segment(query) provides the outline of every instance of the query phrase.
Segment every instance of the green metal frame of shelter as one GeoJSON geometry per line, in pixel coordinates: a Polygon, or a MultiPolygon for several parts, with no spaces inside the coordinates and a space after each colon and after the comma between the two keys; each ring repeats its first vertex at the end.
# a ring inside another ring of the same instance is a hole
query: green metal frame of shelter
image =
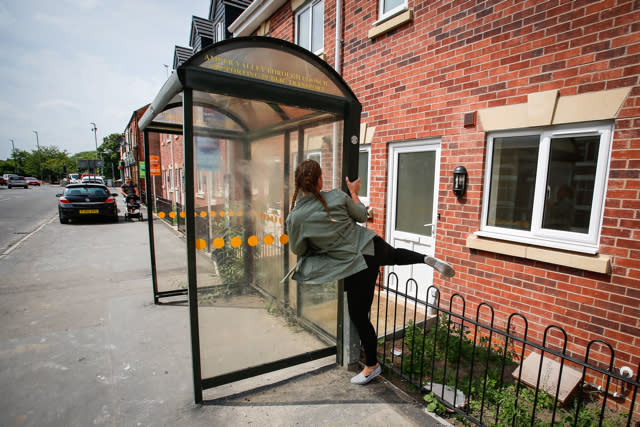
{"type": "MultiPolygon", "coordinates": [[[[357,178],[361,105],[341,76],[319,57],[294,44],[278,39],[262,37],[246,37],[223,41],[195,54],[170,76],[140,121],[140,127],[144,132],[146,165],[150,165],[149,150],[149,132],[182,134],[184,138],[184,162],[187,270],[194,388],[195,402],[203,402],[202,390],[335,354],[339,364],[343,364],[343,283],[339,281],[338,289],[336,346],[319,350],[210,378],[202,378],[199,335],[196,265],[194,137],[201,131],[219,138],[230,138],[246,146],[256,139],[281,134],[285,136],[288,151],[289,133],[317,123],[330,122],[340,118],[342,122],[342,176],[357,178]],[[225,119],[207,123],[200,120],[194,124],[194,108],[199,106],[220,114],[225,119]],[[170,110],[182,112],[182,120],[167,120],[162,114],[170,110]]],[[[158,292],[153,223],[154,194],[147,190],[147,203],[151,262],[155,303],[162,297],[184,294],[184,290],[158,292]]],[[[146,173],[147,188],[151,188],[150,173],[146,173]]],[[[284,200],[285,214],[289,200],[284,200]]]]}

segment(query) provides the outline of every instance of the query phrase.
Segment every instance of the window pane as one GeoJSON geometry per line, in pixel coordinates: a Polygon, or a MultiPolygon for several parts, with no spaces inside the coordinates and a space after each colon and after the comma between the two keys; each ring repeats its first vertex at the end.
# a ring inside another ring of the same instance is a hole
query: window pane
{"type": "Polygon", "coordinates": [[[383,14],[385,14],[397,7],[398,7],[404,4],[404,0],[383,0],[383,14]]]}
{"type": "Polygon", "coordinates": [[[487,225],[523,230],[531,230],[531,224],[539,146],[539,135],[529,136],[495,138],[493,144],[491,179],[487,225]]]}
{"type": "Polygon", "coordinates": [[[588,233],[589,229],[600,140],[600,136],[586,136],[582,137],[555,138],[551,140],[545,211],[543,219],[543,228],[584,233],[588,233]]]}
{"type": "Polygon", "coordinates": [[[396,230],[427,236],[431,235],[432,227],[427,227],[423,225],[432,223],[433,211],[433,203],[435,156],[435,151],[427,151],[423,152],[403,153],[398,155],[397,177],[397,197],[396,230]]]}
{"type": "Polygon", "coordinates": [[[313,19],[311,49],[312,52],[317,52],[323,49],[324,43],[324,30],[323,7],[323,1],[321,1],[314,5],[313,4],[312,19],[313,19]]]}
{"type": "Polygon", "coordinates": [[[310,9],[307,9],[298,15],[298,24],[297,31],[298,45],[309,50],[310,46],[309,34],[310,32],[310,9]]]}
{"type": "Polygon", "coordinates": [[[368,170],[369,152],[359,152],[359,159],[358,176],[361,180],[361,186],[358,195],[362,197],[367,197],[368,193],[368,170]]]}

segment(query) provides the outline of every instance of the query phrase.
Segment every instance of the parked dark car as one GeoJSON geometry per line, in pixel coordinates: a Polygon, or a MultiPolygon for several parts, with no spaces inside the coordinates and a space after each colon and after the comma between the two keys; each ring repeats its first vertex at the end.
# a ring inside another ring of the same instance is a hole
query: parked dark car
{"type": "Polygon", "coordinates": [[[28,185],[39,186],[41,185],[41,181],[34,177],[26,177],[25,180],[26,181],[28,185]]]}
{"type": "Polygon", "coordinates": [[[9,177],[7,183],[8,189],[10,189],[14,187],[22,187],[26,189],[28,188],[28,185],[23,176],[19,176],[15,175],[9,177]]]}
{"type": "Polygon", "coordinates": [[[59,217],[60,222],[64,224],[68,223],[70,219],[91,218],[98,218],[107,219],[117,223],[118,217],[116,198],[119,194],[110,192],[105,185],[89,183],[86,184],[69,184],[61,195],[57,193],[59,217]]]}

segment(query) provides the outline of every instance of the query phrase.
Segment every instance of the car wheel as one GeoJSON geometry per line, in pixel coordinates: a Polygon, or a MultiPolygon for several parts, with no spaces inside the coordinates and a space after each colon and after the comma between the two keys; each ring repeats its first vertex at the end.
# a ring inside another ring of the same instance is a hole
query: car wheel
{"type": "Polygon", "coordinates": [[[60,223],[63,224],[67,224],[69,223],[69,219],[61,216],[59,216],[60,223]]]}
{"type": "Polygon", "coordinates": [[[28,185],[25,185],[24,188],[27,189],[28,189],[28,185]]]}
{"type": "Polygon", "coordinates": [[[8,185],[8,189],[11,189],[13,187],[10,185],[8,185]]]}

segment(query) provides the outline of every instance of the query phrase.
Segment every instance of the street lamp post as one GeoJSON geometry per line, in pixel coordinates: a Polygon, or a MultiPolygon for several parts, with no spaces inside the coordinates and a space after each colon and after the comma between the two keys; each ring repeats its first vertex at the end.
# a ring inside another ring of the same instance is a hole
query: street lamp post
{"type": "Polygon", "coordinates": [[[34,134],[35,132],[38,151],[39,170],[39,179],[43,180],[42,174],[41,159],[41,155],[39,143],[39,139],[38,132],[34,130],[34,134]]]}
{"type": "MultiPolygon", "coordinates": [[[[95,123],[94,122],[90,122],[90,123],[92,126],[92,130],[94,133],[94,137],[96,149],[96,153],[99,157],[101,161],[102,160],[102,156],[101,155],[98,151],[97,140],[97,128],[95,123]]],[[[102,175],[101,173],[100,175],[102,175]]]]}
{"type": "Polygon", "coordinates": [[[14,173],[18,173],[17,167],[17,163],[15,155],[15,148],[14,141],[15,140],[11,139],[10,140],[12,144],[12,155],[14,162],[14,173]]]}

